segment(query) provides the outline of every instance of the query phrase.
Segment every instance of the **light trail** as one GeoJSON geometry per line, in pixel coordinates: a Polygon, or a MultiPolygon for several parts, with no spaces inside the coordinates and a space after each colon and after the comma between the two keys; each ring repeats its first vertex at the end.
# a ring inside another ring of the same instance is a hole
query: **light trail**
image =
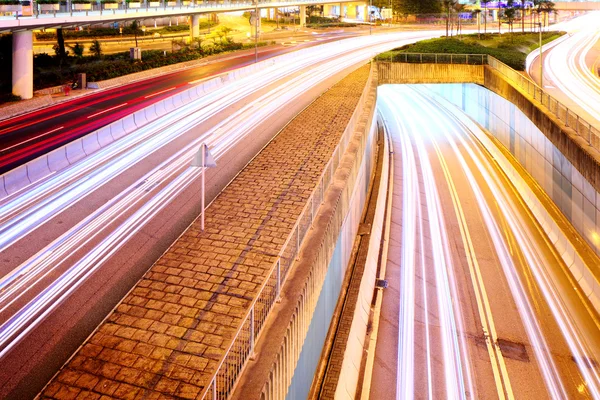
{"type": "Polygon", "coordinates": [[[7,318],[0,328],[0,357],[5,355],[88,278],[176,197],[199,177],[200,170],[187,167],[201,143],[207,143],[218,160],[268,117],[278,112],[291,101],[306,91],[339,72],[368,58],[373,54],[431,34],[422,33],[387,37],[350,39],[342,47],[339,42],[311,52],[300,60],[293,59],[226,85],[119,140],[44,181],[7,198],[0,207],[0,249],[6,249],[41,227],[68,206],[72,206],[190,129],[250,95],[286,77],[286,84],[267,91],[180,149],[115,196],[97,210],[72,227],[0,280],[0,313],[6,313],[19,301],[27,297],[27,304],[7,318]],[[94,245],[80,260],[70,261],[69,256],[94,245]],[[46,281],[57,274],[58,278],[45,287],[46,281]]]}
{"type": "MultiPolygon", "coordinates": [[[[544,73],[546,81],[552,82],[553,86],[557,89],[573,103],[571,107],[576,109],[580,108],[595,120],[589,122],[600,127],[600,79],[590,71],[585,59],[590,50],[600,39],[600,12],[593,12],[561,25],[561,28],[570,31],[570,37],[548,50],[544,59],[544,73]]],[[[549,85],[544,88],[552,89],[549,85]]]]}
{"type": "MultiPolygon", "coordinates": [[[[487,141],[493,146],[486,133],[449,102],[415,85],[384,86],[379,89],[379,110],[386,127],[401,143],[402,169],[402,267],[398,348],[398,377],[397,398],[414,398],[418,378],[414,371],[426,369],[428,388],[420,386],[417,390],[431,398],[441,395],[432,384],[441,380],[461,382],[457,372],[463,370],[462,387],[447,386],[445,397],[456,397],[467,390],[470,396],[478,397],[474,388],[490,385],[482,383],[484,372],[474,371],[471,362],[475,350],[462,340],[465,335],[465,316],[458,305],[464,302],[455,277],[458,266],[449,253],[446,259],[447,279],[436,274],[435,284],[440,319],[444,314],[442,303],[455,308],[453,329],[441,329],[439,338],[430,335],[428,329],[423,336],[428,343],[418,341],[414,334],[415,304],[408,304],[417,300],[420,308],[428,304],[414,296],[416,271],[420,271],[424,281],[440,260],[436,253],[449,250],[448,242],[419,228],[419,219],[444,232],[449,228],[442,216],[455,217],[466,259],[464,267],[472,288],[472,300],[476,305],[477,322],[485,340],[490,366],[490,378],[495,384],[499,398],[519,398],[523,395],[513,391],[511,365],[506,362],[498,340],[506,334],[506,324],[501,322],[503,334],[497,330],[494,304],[502,300],[489,297],[490,271],[485,272],[477,259],[481,245],[474,242],[471,233],[474,215],[472,209],[465,213],[463,194],[457,187],[458,179],[465,179],[473,195],[492,247],[510,295],[516,306],[516,313],[535,356],[538,370],[547,391],[542,395],[557,399],[567,398],[574,393],[586,393],[593,398],[600,398],[600,378],[595,368],[590,368],[588,359],[597,359],[597,351],[589,340],[599,334],[600,327],[579,322],[593,320],[584,306],[585,313],[573,308],[569,293],[561,289],[560,276],[566,270],[552,268],[558,256],[547,239],[540,242],[532,230],[542,229],[521,214],[522,201],[515,201],[516,188],[510,186],[481,143],[487,141]],[[540,301],[550,310],[552,323],[573,357],[575,373],[564,371],[565,365],[558,366],[554,349],[559,344],[547,342],[548,323],[538,307],[531,303],[540,301]],[[427,218],[419,212],[419,181],[423,182],[423,192],[427,193],[428,182],[447,185],[451,202],[440,205],[439,195],[426,196],[427,218]],[[432,369],[431,350],[438,339],[445,350],[457,339],[456,352],[451,356],[444,351],[443,375],[432,369]],[[426,267],[416,268],[423,256],[411,257],[410,253],[422,253],[425,248],[433,261],[426,267]],[[523,284],[525,271],[530,271],[534,279],[533,286],[523,284]],[[425,347],[423,359],[415,359],[414,346],[425,347]],[[441,174],[430,172],[434,158],[441,174]],[[444,180],[435,182],[434,176],[442,176],[444,180]],[[436,286],[447,287],[447,294],[436,286]],[[519,247],[511,250],[511,242],[519,247]],[[423,247],[423,241],[432,243],[423,247]],[[418,166],[414,159],[418,155],[418,166]]],[[[432,320],[425,319],[425,324],[434,324],[432,320]]]]}

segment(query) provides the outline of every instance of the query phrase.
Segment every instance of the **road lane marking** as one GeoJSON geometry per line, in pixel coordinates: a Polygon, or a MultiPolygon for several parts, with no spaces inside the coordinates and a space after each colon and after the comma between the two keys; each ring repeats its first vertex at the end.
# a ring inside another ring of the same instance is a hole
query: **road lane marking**
{"type": "Polygon", "coordinates": [[[494,378],[496,382],[496,388],[500,399],[506,399],[503,387],[506,389],[508,399],[514,399],[514,397],[503,356],[495,344],[497,343],[497,336],[488,297],[482,277],[464,212],[458,196],[458,192],[452,179],[449,169],[437,143],[433,143],[450,192],[452,201],[459,224],[458,223],[469,267],[472,284],[485,338],[486,344],[491,361],[494,378]],[[488,340],[492,339],[493,343],[488,340]]]}
{"type": "Polygon", "coordinates": [[[176,89],[177,87],[175,86],[155,93],[150,95],[143,97],[147,99],[153,97],[166,92],[176,89]]]}
{"type": "Polygon", "coordinates": [[[25,143],[38,139],[43,136],[45,136],[55,132],[63,128],[64,128],[64,126],[60,126],[60,127],[54,129],[29,139],[19,142],[19,143],[3,149],[0,151],[4,152],[13,148],[20,146],[25,143]]]}
{"type": "Polygon", "coordinates": [[[121,104],[99,112],[91,115],[87,117],[87,119],[92,118],[94,117],[105,113],[122,107],[128,104],[127,102],[121,104]]]}

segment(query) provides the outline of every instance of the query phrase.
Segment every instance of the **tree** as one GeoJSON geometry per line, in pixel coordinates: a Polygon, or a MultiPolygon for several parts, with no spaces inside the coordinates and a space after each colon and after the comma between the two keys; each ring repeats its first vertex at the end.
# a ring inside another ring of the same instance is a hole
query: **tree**
{"type": "Polygon", "coordinates": [[[84,46],[79,44],[77,41],[73,46],[70,46],[73,51],[74,55],[78,58],[84,57],[83,56],[84,50],[84,46]]]}
{"type": "Polygon", "coordinates": [[[139,28],[138,22],[135,20],[131,23],[130,27],[132,31],[133,29],[135,40],[135,46],[138,47],[138,43],[137,36],[139,28]]]}
{"type": "Polygon", "coordinates": [[[448,37],[450,32],[451,35],[450,24],[453,8],[458,4],[456,0],[442,0],[442,7],[446,15],[446,37],[448,37]]]}
{"type": "Polygon", "coordinates": [[[480,24],[480,16],[482,12],[481,9],[476,9],[471,12],[471,16],[475,18],[476,18],[477,24],[478,35],[478,39],[481,39],[480,24]]]}
{"type": "Polygon", "coordinates": [[[67,53],[66,53],[65,49],[65,45],[63,33],[63,29],[62,28],[58,28],[56,32],[57,32],[57,49],[56,53],[57,55],[61,60],[66,58],[67,53]]]}
{"type": "Polygon", "coordinates": [[[487,32],[487,23],[488,11],[487,6],[489,2],[488,0],[481,0],[480,3],[481,4],[483,5],[484,9],[484,34],[488,33],[487,32]]]}
{"type": "Polygon", "coordinates": [[[516,17],[516,11],[515,0],[507,0],[506,8],[504,10],[504,15],[506,19],[509,26],[509,32],[513,33],[513,24],[516,17]]]}
{"type": "Polygon", "coordinates": [[[466,6],[467,5],[456,2],[453,7],[454,10],[457,14],[457,35],[461,36],[462,31],[461,18],[461,13],[462,13],[466,10],[466,6]]]}
{"type": "MultiPolygon", "coordinates": [[[[538,8],[543,15],[545,15],[544,21],[549,22],[549,17],[550,13],[556,13],[556,7],[555,3],[549,0],[539,0],[538,3],[538,8]]],[[[544,25],[543,21],[539,21],[541,22],[541,26],[545,26],[544,25]]]]}
{"type": "Polygon", "coordinates": [[[441,12],[441,4],[439,0],[392,0],[392,7],[395,13],[400,15],[405,14],[432,14],[441,12]]]}
{"type": "Polygon", "coordinates": [[[102,56],[102,51],[101,42],[97,39],[93,41],[89,49],[93,56],[97,58],[101,58],[102,56]]]}

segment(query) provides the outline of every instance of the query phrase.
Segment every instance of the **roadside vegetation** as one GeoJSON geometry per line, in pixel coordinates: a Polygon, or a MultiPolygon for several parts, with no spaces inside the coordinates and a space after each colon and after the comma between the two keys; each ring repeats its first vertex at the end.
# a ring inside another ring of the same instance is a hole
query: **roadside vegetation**
{"type": "MultiPolygon", "coordinates": [[[[398,53],[436,53],[459,54],[481,54],[493,56],[516,70],[521,71],[525,69],[525,61],[528,54],[539,47],[539,33],[527,33],[513,33],[500,35],[496,34],[475,34],[449,38],[445,37],[421,41],[413,44],[404,46],[379,55],[376,59],[381,60],[399,59],[398,53]]],[[[556,39],[565,33],[552,31],[542,33],[542,44],[546,43],[556,39]]]]}
{"type": "MultiPolygon", "coordinates": [[[[118,28],[90,28],[82,30],[63,30],[63,36],[65,40],[104,38],[110,38],[129,37],[137,35],[142,37],[145,32],[136,24],[122,27],[122,34],[118,28]]],[[[161,35],[177,34],[178,33],[187,34],[190,28],[188,24],[167,26],[157,29],[149,29],[145,35],[153,35],[157,33],[161,35]]],[[[36,32],[35,35],[37,41],[57,41],[57,31],[52,32],[36,32]]],[[[218,25],[218,21],[201,20],[199,26],[201,30],[212,28],[218,25]]]]}
{"type": "MultiPolygon", "coordinates": [[[[105,55],[102,52],[102,43],[97,40],[93,41],[89,48],[90,55],[84,55],[84,45],[77,43],[69,45],[62,56],[57,45],[54,55],[40,54],[34,56],[34,90],[73,83],[78,73],[86,73],[88,82],[100,81],[150,69],[203,58],[211,55],[250,48],[254,48],[254,43],[244,44],[235,41],[228,37],[229,30],[221,26],[209,35],[201,36],[191,43],[187,43],[183,40],[173,41],[173,51],[167,52],[160,50],[144,50],[142,54],[142,60],[131,60],[128,52],[105,55]]],[[[19,100],[10,94],[12,89],[11,76],[11,50],[12,40],[11,35],[1,35],[0,40],[0,61],[2,76],[0,76],[0,102],[19,100]]],[[[266,46],[268,42],[260,42],[258,46],[266,46]]]]}

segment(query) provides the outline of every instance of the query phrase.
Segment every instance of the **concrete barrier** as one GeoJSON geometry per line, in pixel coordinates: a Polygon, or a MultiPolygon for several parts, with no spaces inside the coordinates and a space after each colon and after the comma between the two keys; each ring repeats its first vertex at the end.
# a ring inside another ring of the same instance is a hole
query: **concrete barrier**
{"type": "Polygon", "coordinates": [[[99,144],[97,132],[94,132],[94,133],[86,135],[81,139],[82,143],[83,149],[86,155],[90,155],[92,154],[101,148],[100,144],[99,144]]]}
{"type": "Polygon", "coordinates": [[[5,198],[9,195],[5,188],[4,176],[0,176],[0,198],[5,198]]]}
{"type": "Polygon", "coordinates": [[[160,117],[166,115],[167,112],[165,106],[165,100],[161,100],[160,102],[156,103],[154,108],[156,113],[157,117],[160,117]]]}
{"type": "Polygon", "coordinates": [[[70,165],[67,159],[66,154],[66,149],[63,145],[63,147],[57,149],[47,154],[49,168],[53,172],[59,171],[69,166],[70,165]]]}
{"type": "Polygon", "coordinates": [[[26,164],[27,169],[27,173],[30,183],[32,183],[42,179],[51,173],[48,163],[48,157],[40,157],[26,164]]]}
{"type": "Polygon", "coordinates": [[[27,168],[25,164],[12,170],[5,174],[4,175],[4,184],[6,192],[10,195],[20,190],[26,186],[30,183],[27,173],[27,168]]]}
{"type": "Polygon", "coordinates": [[[112,135],[111,134],[111,129],[110,125],[108,125],[98,130],[97,133],[98,140],[100,147],[104,147],[108,145],[114,141],[114,139],[112,135]]]}
{"type": "Polygon", "coordinates": [[[83,147],[82,139],[78,139],[66,145],[65,147],[67,159],[70,164],[73,164],[86,156],[83,147]]]}
{"type": "Polygon", "coordinates": [[[111,137],[112,136],[114,140],[118,140],[120,138],[124,136],[128,133],[125,129],[123,125],[123,121],[122,119],[114,122],[108,126],[110,126],[111,137]]]}
{"type": "Polygon", "coordinates": [[[158,117],[156,110],[156,104],[155,104],[150,107],[146,107],[144,110],[145,112],[145,116],[147,123],[151,122],[159,118],[158,117]]]}
{"type": "Polygon", "coordinates": [[[136,127],[139,128],[147,124],[149,122],[146,118],[146,114],[145,109],[143,109],[135,112],[134,112],[133,116],[133,120],[136,127]]]}
{"type": "Polygon", "coordinates": [[[127,134],[132,132],[138,128],[135,123],[134,117],[133,114],[132,114],[125,117],[121,120],[122,122],[123,129],[127,134]]]}

